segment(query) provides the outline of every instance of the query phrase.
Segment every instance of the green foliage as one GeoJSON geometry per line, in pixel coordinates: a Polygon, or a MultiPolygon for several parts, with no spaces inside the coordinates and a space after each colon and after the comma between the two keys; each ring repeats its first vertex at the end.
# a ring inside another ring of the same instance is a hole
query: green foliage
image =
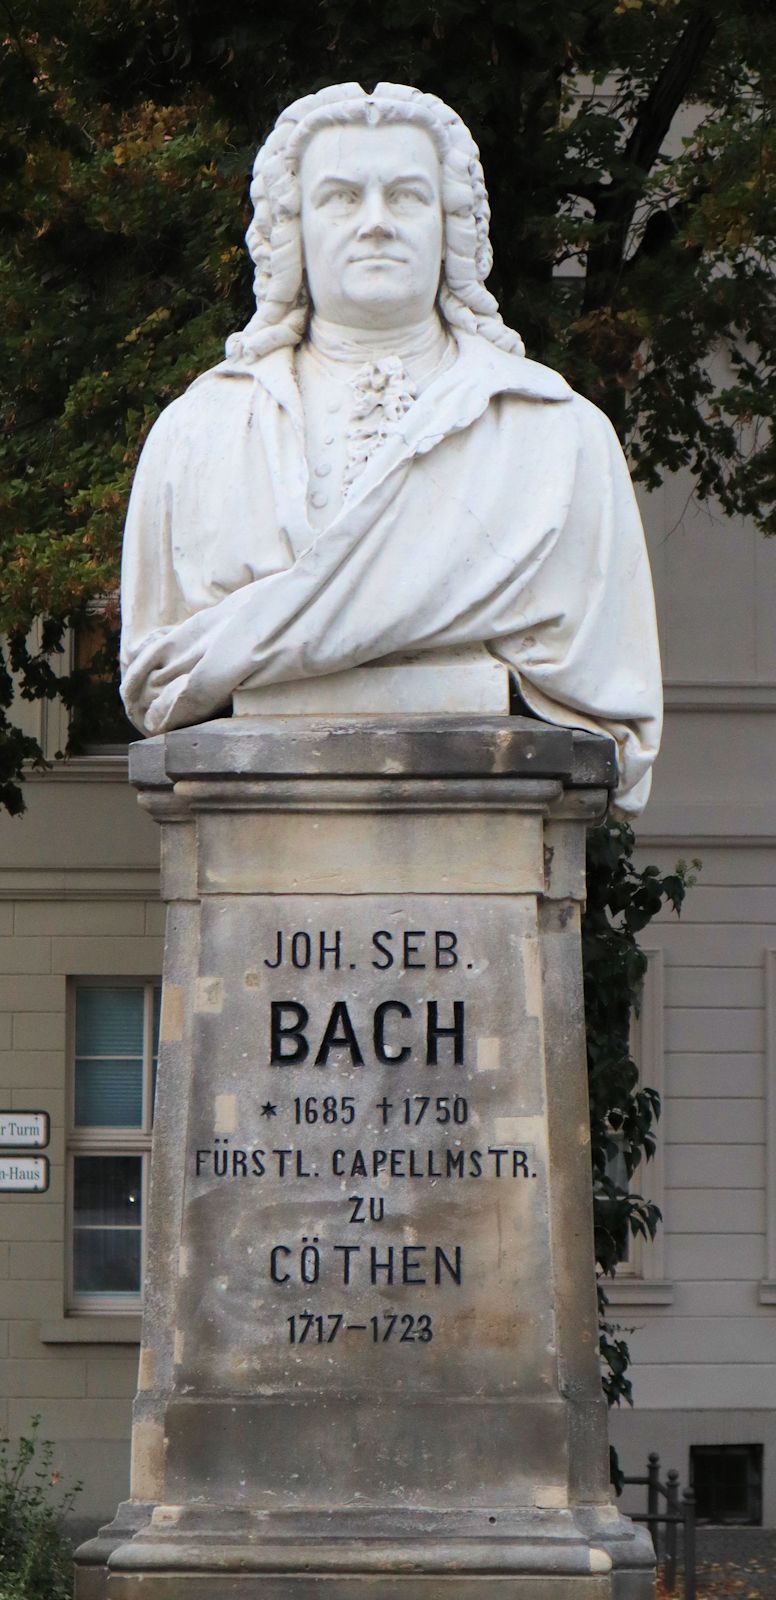
{"type": "MultiPolygon", "coordinates": [[[[251,314],[251,274],[242,244],[251,156],[281,107],[293,97],[338,79],[410,81],[444,96],[463,114],[480,143],[492,202],[496,270],[492,281],[507,320],[523,332],[530,355],[556,366],[611,415],[627,442],[637,476],[654,485],[667,470],[691,468],[700,494],[776,530],[773,238],[776,231],[776,132],[773,121],[776,14],[770,0],[396,0],[385,10],[348,0],[298,0],[287,8],[237,0],[3,0],[0,45],[0,355],[5,381],[0,408],[0,633],[10,634],[23,696],[62,694],[77,709],[86,684],[46,672],[57,631],[117,586],[121,527],[137,453],[157,411],[221,353],[224,337],[251,314]],[[54,620],[43,646],[24,643],[34,618],[54,620]],[[673,130],[670,160],[664,142],[682,105],[691,109],[683,139],[673,130]]],[[[36,752],[15,733],[5,677],[0,680],[0,801],[20,809],[19,763],[36,752]]]]}
{"type": "MultiPolygon", "coordinates": [[[[700,862],[678,863],[673,873],[662,875],[655,865],[638,869],[633,862],[634,836],[626,821],[610,818],[588,834],[587,902],[582,924],[582,934],[594,1199],[595,1256],[599,1272],[600,1349],[604,1388],[609,1404],[632,1403],[628,1345],[606,1316],[607,1300],[602,1279],[614,1276],[635,1238],[653,1239],[662,1217],[657,1207],[630,1184],[643,1161],[652,1158],[661,1103],[655,1090],[641,1083],[631,1052],[631,1019],[638,1014],[647,959],[636,937],[667,904],[678,915],[700,862]]],[[[613,1452],[613,1481],[619,1483],[619,1470],[613,1452]]]]}
{"type": "Polygon", "coordinates": [[[68,1490],[59,1490],[59,1474],[53,1467],[53,1446],[39,1438],[40,1416],[33,1416],[29,1436],[20,1440],[15,1455],[6,1441],[0,1442],[0,1600],[69,1600],[72,1592],[72,1551],[62,1529],[62,1519],[71,1509],[81,1485],[68,1490]]]}

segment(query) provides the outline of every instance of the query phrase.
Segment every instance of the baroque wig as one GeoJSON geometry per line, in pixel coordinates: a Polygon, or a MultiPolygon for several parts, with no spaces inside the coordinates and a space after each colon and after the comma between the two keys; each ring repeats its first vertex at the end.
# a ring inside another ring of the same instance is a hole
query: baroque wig
{"type": "Polygon", "coordinates": [[[369,95],[356,82],[330,86],[298,100],[283,111],[255,159],[250,195],[255,211],[245,239],[255,267],[254,282],[257,311],[244,329],[228,338],[225,352],[230,359],[253,360],[283,346],[296,346],[304,337],[309,311],[309,297],[304,275],[300,222],[299,161],[308,141],[322,128],[350,123],[379,124],[416,124],[428,131],[436,145],[441,162],[444,239],[441,282],[438,299],[439,311],[450,328],[482,335],[500,348],[522,355],[525,351],[518,334],[504,326],[496,300],[484,286],[492,266],[489,226],[490,212],[478,148],[461,118],[439,98],[404,85],[381,83],[369,95]]]}

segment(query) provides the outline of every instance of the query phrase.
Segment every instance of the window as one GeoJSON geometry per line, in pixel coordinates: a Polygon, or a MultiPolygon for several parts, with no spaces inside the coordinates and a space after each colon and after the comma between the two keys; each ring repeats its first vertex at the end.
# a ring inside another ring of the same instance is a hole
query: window
{"type": "MultiPolygon", "coordinates": [[[[623,1191],[630,1192],[631,1182],[627,1170],[623,1139],[608,1126],[608,1132],[618,1146],[616,1153],[610,1155],[606,1163],[606,1176],[623,1191]]],[[[641,1238],[634,1238],[629,1234],[626,1240],[624,1253],[617,1267],[617,1274],[638,1272],[641,1253],[640,1248],[641,1238]]],[[[600,1202],[604,1207],[614,1207],[616,1202],[602,1198],[600,1202]]],[[[643,1167],[637,1170],[636,1177],[637,1181],[643,1167]]],[[[633,1186],[638,1190],[638,1182],[633,1186]]]]}
{"type": "Polygon", "coordinates": [[[762,1485],[763,1445],[758,1444],[690,1446],[690,1478],[696,1499],[696,1513],[699,1521],[717,1524],[762,1525],[762,1485]]]}
{"type": "Polygon", "coordinates": [[[81,982],[73,990],[71,1104],[69,1151],[69,1248],[68,1299],[72,1311],[124,1311],[139,1308],[144,1277],[144,1229],[157,1059],[161,987],[157,981],[81,982]]]}
{"type": "Polygon", "coordinates": [[[118,689],[118,608],[116,596],[103,596],[100,600],[91,602],[86,612],[75,625],[73,634],[72,669],[81,678],[81,692],[71,711],[70,736],[78,754],[117,754],[125,752],[128,744],[137,738],[137,733],[124,712],[118,689]]]}
{"type": "MultiPolygon", "coordinates": [[[[606,1294],[611,1304],[670,1303],[673,1295],[672,1286],[664,1280],[664,1254],[665,1210],[663,1197],[664,1181],[664,1155],[667,1127],[667,1115],[664,1095],[663,994],[663,951],[645,948],[648,961],[639,1014],[633,1021],[632,1054],[642,1082],[656,1089],[661,1096],[662,1113],[656,1129],[656,1153],[649,1162],[642,1162],[632,1180],[634,1189],[657,1204],[664,1218],[653,1241],[645,1241],[639,1236],[630,1241],[627,1260],[619,1265],[616,1279],[605,1281],[606,1294]]],[[[621,1156],[614,1156],[610,1168],[611,1175],[621,1182],[625,1164],[621,1156]]]]}

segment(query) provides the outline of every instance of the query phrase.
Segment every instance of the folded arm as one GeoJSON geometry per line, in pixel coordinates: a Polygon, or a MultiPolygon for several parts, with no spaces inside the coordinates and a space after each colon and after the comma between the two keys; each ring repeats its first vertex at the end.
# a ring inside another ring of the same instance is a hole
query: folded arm
{"type": "Polygon", "coordinates": [[[618,741],[622,801],[638,810],[646,797],[647,774],[659,740],[660,678],[651,583],[639,518],[624,460],[606,419],[580,401],[563,435],[537,406],[524,413],[525,444],[520,498],[513,482],[513,434],[482,424],[420,459],[405,461],[315,540],[291,566],[265,575],[190,615],[177,592],[173,557],[174,539],[165,460],[157,452],[140,465],[128,521],[124,583],[127,605],[123,650],[123,693],[130,717],[151,734],[212,717],[246,678],[269,684],[331,673],[405,649],[482,641],[517,671],[527,704],[549,720],[610,733],[618,741]],[[530,449],[532,428],[538,441],[572,437],[566,460],[530,449]],[[488,474],[481,474],[482,450],[488,454],[488,474]],[[150,579],[155,595],[144,602],[150,579]]]}

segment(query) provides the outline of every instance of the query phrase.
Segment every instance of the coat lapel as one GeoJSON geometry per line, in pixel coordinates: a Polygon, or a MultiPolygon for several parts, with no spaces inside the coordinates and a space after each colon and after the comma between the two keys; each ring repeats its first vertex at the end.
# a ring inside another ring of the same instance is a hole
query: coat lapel
{"type": "Polygon", "coordinates": [[[350,528],[357,538],[369,523],[370,499],[374,497],[374,515],[382,512],[384,496],[377,493],[390,477],[392,497],[399,491],[398,472],[404,477],[414,455],[427,453],[447,437],[470,427],[486,410],[493,397],[503,394],[553,404],[570,400],[573,392],[561,375],[540,364],[499,349],[481,336],[456,332],[458,359],[426,387],[395,429],[370,459],[341,509],[328,527],[315,534],[307,520],[308,465],[305,454],[304,418],[291,347],[282,347],[252,364],[227,360],[207,375],[251,382],[250,411],[256,412],[269,466],[279,523],[291,537],[293,545],[318,546],[350,528]]]}

